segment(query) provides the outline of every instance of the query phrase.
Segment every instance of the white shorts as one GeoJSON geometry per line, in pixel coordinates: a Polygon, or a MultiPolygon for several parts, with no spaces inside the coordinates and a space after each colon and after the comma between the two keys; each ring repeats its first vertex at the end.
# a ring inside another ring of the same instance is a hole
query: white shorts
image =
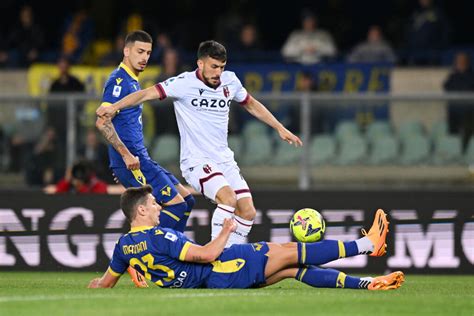
{"type": "Polygon", "coordinates": [[[183,173],[183,176],[189,185],[190,185],[197,191],[201,192],[206,197],[214,201],[219,190],[225,186],[230,186],[236,194],[238,200],[245,197],[252,197],[247,183],[241,174],[236,162],[234,161],[218,164],[211,161],[203,161],[202,163],[194,167],[186,169],[183,173]]]}

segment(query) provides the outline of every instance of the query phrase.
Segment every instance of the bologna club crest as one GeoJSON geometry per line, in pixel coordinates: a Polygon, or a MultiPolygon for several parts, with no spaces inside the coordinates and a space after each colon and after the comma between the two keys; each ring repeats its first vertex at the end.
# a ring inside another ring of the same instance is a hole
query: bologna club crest
{"type": "Polygon", "coordinates": [[[211,173],[212,171],[211,167],[207,164],[203,166],[203,171],[207,174],[211,173]]]}
{"type": "Polygon", "coordinates": [[[226,98],[228,98],[230,94],[229,89],[227,86],[224,86],[223,89],[223,93],[226,98]]]}

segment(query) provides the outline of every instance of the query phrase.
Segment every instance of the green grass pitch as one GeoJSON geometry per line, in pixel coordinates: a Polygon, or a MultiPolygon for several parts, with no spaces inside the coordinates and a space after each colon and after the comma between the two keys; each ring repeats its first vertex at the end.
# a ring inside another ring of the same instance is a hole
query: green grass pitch
{"type": "Polygon", "coordinates": [[[100,274],[88,273],[73,273],[59,272],[55,273],[25,272],[0,272],[0,315],[46,315],[50,316],[57,315],[181,315],[195,316],[200,315],[297,315],[374,315],[474,315],[474,276],[429,276],[407,275],[404,285],[398,290],[377,292],[360,290],[322,289],[313,288],[295,281],[291,280],[263,289],[227,290],[185,289],[177,290],[160,288],[153,286],[147,289],[135,289],[127,274],[122,278],[114,289],[101,289],[91,290],[86,288],[88,281],[100,274]]]}

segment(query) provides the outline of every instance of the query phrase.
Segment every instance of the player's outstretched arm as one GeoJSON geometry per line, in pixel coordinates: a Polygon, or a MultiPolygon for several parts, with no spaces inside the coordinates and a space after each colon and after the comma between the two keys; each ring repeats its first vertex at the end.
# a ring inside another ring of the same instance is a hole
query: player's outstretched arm
{"type": "Polygon", "coordinates": [[[96,121],[96,126],[97,128],[105,138],[114,148],[122,157],[126,165],[127,169],[131,170],[135,170],[140,168],[140,163],[138,158],[132,155],[128,149],[123,143],[117,133],[114,127],[110,117],[104,116],[99,116],[96,121]]]}
{"type": "Polygon", "coordinates": [[[230,234],[236,230],[237,226],[236,222],[232,219],[224,219],[223,226],[222,230],[216,238],[203,246],[192,244],[189,248],[185,256],[184,261],[192,262],[205,263],[209,263],[215,261],[217,257],[221,254],[224,249],[230,235],[230,234]]]}
{"type": "Polygon", "coordinates": [[[96,278],[90,281],[88,288],[111,288],[115,286],[115,285],[118,281],[120,277],[121,276],[115,276],[110,273],[108,269],[101,278],[96,278]]]}
{"type": "Polygon", "coordinates": [[[109,106],[105,106],[101,105],[96,111],[97,116],[101,117],[103,116],[112,117],[118,111],[122,109],[138,105],[146,101],[154,99],[158,99],[160,96],[158,92],[154,86],[153,86],[146,89],[140,90],[130,94],[126,96],[117,102],[109,106]]]}
{"type": "Polygon", "coordinates": [[[288,143],[297,147],[303,145],[302,141],[295,135],[283,126],[264,105],[260,102],[251,96],[250,97],[248,103],[244,105],[244,106],[248,112],[263,122],[275,129],[279,134],[280,138],[288,143]]]}

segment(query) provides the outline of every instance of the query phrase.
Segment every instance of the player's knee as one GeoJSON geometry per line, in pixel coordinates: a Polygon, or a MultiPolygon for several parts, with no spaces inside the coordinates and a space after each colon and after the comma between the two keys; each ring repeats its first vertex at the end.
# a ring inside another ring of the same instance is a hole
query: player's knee
{"type": "Polygon", "coordinates": [[[238,216],[244,219],[249,220],[253,220],[256,216],[256,211],[253,205],[244,205],[242,206],[243,207],[239,206],[235,213],[238,216]]]}
{"type": "Polygon", "coordinates": [[[223,204],[231,207],[236,208],[237,204],[237,200],[236,200],[235,196],[226,196],[221,199],[220,200],[219,204],[223,204]]]}
{"type": "Polygon", "coordinates": [[[236,208],[237,204],[236,194],[235,193],[231,188],[227,186],[228,187],[224,187],[219,190],[216,196],[216,201],[217,203],[226,205],[231,207],[236,208]]]}

